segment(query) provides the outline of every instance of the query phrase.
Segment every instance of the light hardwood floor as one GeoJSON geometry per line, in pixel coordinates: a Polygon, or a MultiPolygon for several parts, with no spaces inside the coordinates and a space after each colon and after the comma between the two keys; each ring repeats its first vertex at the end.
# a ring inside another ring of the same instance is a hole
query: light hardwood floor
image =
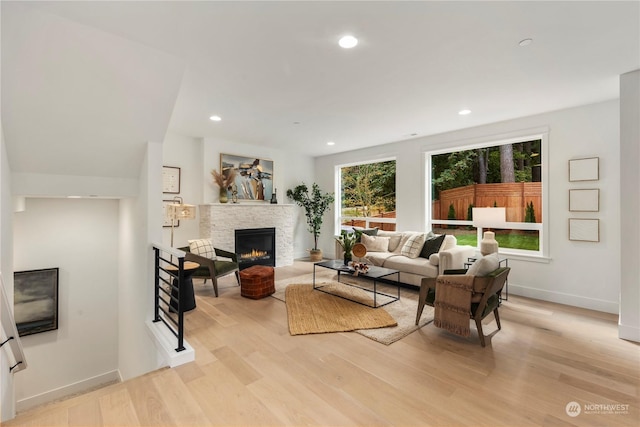
{"type": "MultiPolygon", "coordinates": [[[[500,307],[502,329],[490,338],[486,348],[480,347],[475,329],[469,339],[455,337],[430,324],[388,347],[355,333],[289,336],[285,304],[273,297],[255,301],[242,298],[230,278],[221,282],[220,297],[215,299],[211,285],[196,281],[197,309],[186,315],[187,340],[196,348],[196,361],[173,369],[166,369],[25,412],[4,425],[11,426],[278,426],[282,425],[347,426],[639,426],[640,346],[617,338],[617,316],[513,296],[500,307]],[[572,400],[580,404],[582,413],[575,417],[567,416],[566,407],[572,400]],[[624,413],[607,413],[612,408],[624,413]],[[604,405],[621,404],[617,408],[604,405]]],[[[276,269],[278,281],[309,272],[312,264],[298,261],[294,266],[276,269]]],[[[496,330],[492,315],[487,318],[486,334],[496,330]]]]}

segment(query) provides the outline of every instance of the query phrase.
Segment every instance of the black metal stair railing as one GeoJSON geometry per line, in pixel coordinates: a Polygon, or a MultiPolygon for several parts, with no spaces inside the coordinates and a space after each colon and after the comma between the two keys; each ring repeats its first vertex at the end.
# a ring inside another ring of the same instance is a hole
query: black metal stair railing
{"type": "Polygon", "coordinates": [[[179,352],[185,350],[184,343],[184,306],[181,296],[181,285],[184,281],[184,255],[181,257],[176,257],[171,254],[167,256],[165,251],[154,245],[155,263],[155,276],[154,285],[155,289],[154,318],[153,322],[160,322],[164,323],[177,339],[178,345],[175,350],[179,352]]]}
{"type": "Polygon", "coordinates": [[[1,351],[6,351],[9,362],[9,372],[14,373],[26,369],[27,365],[25,356],[11,307],[5,291],[2,275],[0,273],[0,323],[2,327],[0,329],[0,345],[1,351]],[[7,347],[4,347],[6,343],[7,347]]]}

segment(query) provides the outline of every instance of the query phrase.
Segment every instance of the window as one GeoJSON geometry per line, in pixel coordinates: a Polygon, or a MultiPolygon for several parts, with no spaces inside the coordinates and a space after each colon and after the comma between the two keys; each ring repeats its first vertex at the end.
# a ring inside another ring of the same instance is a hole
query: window
{"type": "Polygon", "coordinates": [[[341,228],[359,227],[366,228],[372,228],[376,227],[382,230],[394,231],[396,226],[396,195],[395,186],[396,164],[396,160],[374,162],[337,166],[337,176],[336,200],[341,204],[338,213],[338,223],[341,228]]]}
{"type": "Polygon", "coordinates": [[[544,199],[543,164],[546,135],[542,134],[512,140],[462,147],[454,151],[427,152],[427,186],[431,202],[427,207],[427,225],[437,233],[455,234],[459,244],[478,247],[484,231],[489,230],[494,231],[502,253],[542,256],[544,252],[544,199]],[[497,207],[504,208],[506,222],[490,227],[486,224],[474,227],[473,207],[497,207]]]}

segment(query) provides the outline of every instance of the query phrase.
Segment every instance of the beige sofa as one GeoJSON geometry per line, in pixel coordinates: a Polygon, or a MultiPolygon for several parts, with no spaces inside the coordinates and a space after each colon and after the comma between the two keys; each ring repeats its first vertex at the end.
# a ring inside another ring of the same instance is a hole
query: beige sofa
{"type": "MultiPolygon", "coordinates": [[[[378,231],[376,237],[389,237],[387,250],[379,251],[368,250],[365,256],[360,258],[354,256],[353,260],[400,271],[400,282],[420,288],[422,277],[436,277],[447,270],[464,268],[464,264],[470,257],[474,257],[476,251],[475,247],[457,245],[457,239],[452,235],[446,235],[438,253],[431,255],[429,259],[421,257],[412,258],[402,255],[402,250],[406,243],[412,235],[419,234],[421,232],[400,232],[378,231]]],[[[338,243],[336,249],[336,259],[342,259],[344,252],[338,243]]]]}

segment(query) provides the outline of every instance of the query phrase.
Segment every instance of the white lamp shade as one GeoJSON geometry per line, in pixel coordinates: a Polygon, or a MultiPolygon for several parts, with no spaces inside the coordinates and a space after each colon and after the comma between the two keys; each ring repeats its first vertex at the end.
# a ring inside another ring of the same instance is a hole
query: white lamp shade
{"type": "Polygon", "coordinates": [[[473,226],[479,228],[501,228],[505,226],[506,220],[506,208],[502,207],[489,207],[487,208],[473,208],[473,226]]]}
{"type": "Polygon", "coordinates": [[[168,213],[170,218],[175,220],[188,219],[195,219],[196,215],[196,209],[194,205],[182,204],[172,204],[168,206],[168,213]]]}

